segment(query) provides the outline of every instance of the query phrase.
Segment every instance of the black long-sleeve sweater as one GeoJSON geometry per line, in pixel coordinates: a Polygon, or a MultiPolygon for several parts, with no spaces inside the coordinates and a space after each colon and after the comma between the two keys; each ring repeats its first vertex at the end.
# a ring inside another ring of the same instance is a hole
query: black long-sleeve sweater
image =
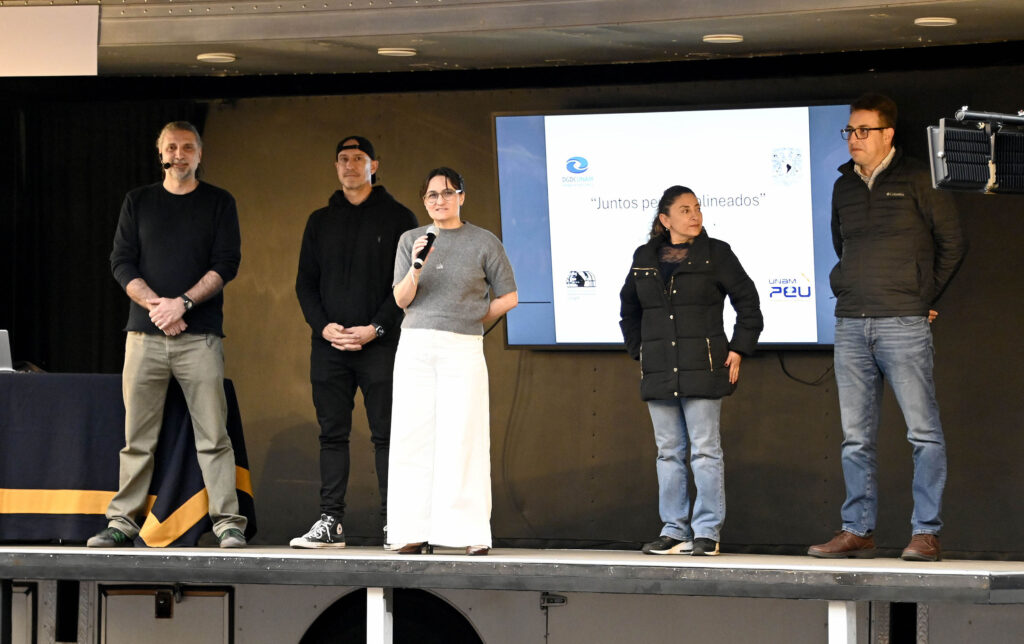
{"type": "MultiPolygon", "coordinates": [[[[239,225],[235,200],[227,191],[201,181],[196,189],[184,195],[171,194],[158,182],[128,192],[123,202],[110,258],[112,273],[123,289],[134,279],[141,277],[158,296],[172,298],[180,296],[193,286],[210,270],[217,272],[225,284],[236,276],[241,258],[239,225]]],[[[183,317],[187,325],[186,333],[223,335],[223,293],[219,292],[211,298],[198,304],[183,317]]],[[[163,334],[151,321],[145,308],[132,301],[126,331],[163,334]]]]}
{"type": "Polygon", "coordinates": [[[312,331],[313,342],[327,343],[322,337],[323,327],[332,322],[345,326],[382,325],[386,334],[376,342],[391,344],[397,343],[402,314],[392,295],[392,275],[398,241],[403,233],[419,225],[412,212],[393,198],[383,186],[375,186],[367,199],[358,205],[351,204],[340,190],[331,195],[327,207],[312,212],[306,224],[300,253],[296,290],[303,314],[312,331]]]}

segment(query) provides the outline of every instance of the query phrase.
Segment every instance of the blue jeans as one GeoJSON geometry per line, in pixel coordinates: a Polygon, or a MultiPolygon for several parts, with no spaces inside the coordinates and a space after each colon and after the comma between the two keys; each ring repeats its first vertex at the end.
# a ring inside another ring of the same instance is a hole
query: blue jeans
{"type": "Polygon", "coordinates": [[[660,535],[682,540],[697,538],[710,538],[718,543],[725,516],[724,463],[720,439],[720,423],[721,399],[684,398],[677,400],[662,400],[648,401],[658,452],[656,467],[659,486],[659,512],[664,525],[660,535]],[[687,460],[688,456],[697,491],[691,520],[687,475],[687,460]]]}
{"type": "Polygon", "coordinates": [[[907,438],[913,447],[914,472],[912,489],[914,506],[911,522],[913,533],[938,534],[942,526],[940,516],[942,495],[947,471],[945,444],[935,394],[933,375],[933,349],[930,325],[924,316],[879,318],[837,318],[835,330],[835,369],[844,439],[842,446],[842,463],[846,487],[846,497],[841,514],[844,530],[864,537],[875,529],[878,505],[877,460],[877,437],[884,378],[892,388],[907,425],[907,438]]]}

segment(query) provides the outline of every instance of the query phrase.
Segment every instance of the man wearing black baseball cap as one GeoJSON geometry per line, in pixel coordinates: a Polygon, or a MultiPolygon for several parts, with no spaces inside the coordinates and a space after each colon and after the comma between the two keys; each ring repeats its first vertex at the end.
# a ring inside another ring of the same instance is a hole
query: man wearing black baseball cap
{"type": "Polygon", "coordinates": [[[372,441],[381,499],[381,517],[386,519],[386,507],[392,396],[392,374],[402,314],[392,295],[391,280],[399,236],[419,224],[411,211],[393,198],[383,186],[374,186],[379,165],[372,142],[361,136],[343,137],[336,147],[335,165],[341,188],[330,197],[327,206],[312,213],[307,221],[300,253],[296,289],[302,312],[312,331],[310,370],[313,400],[320,429],[320,516],[306,534],[289,541],[295,548],[338,548],[346,546],[342,523],[350,464],[349,444],[356,387],[362,391],[372,441]]]}

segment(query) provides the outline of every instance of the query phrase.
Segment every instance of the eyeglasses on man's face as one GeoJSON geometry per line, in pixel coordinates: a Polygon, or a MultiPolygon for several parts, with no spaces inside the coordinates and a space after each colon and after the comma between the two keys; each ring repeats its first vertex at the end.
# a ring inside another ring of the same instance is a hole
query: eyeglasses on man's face
{"type": "Polygon", "coordinates": [[[424,196],[424,203],[431,204],[437,203],[439,199],[446,201],[450,201],[463,191],[462,190],[446,189],[440,192],[433,191],[427,192],[424,196]]]}
{"type": "Polygon", "coordinates": [[[843,140],[849,140],[852,134],[856,139],[861,140],[866,139],[872,131],[888,129],[887,127],[860,127],[854,128],[849,126],[840,130],[841,135],[843,140]]]}

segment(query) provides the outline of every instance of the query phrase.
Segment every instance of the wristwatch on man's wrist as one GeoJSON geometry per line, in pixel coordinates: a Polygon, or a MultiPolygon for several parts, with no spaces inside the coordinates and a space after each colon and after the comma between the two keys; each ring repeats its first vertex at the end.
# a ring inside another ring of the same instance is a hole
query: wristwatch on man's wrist
{"type": "Polygon", "coordinates": [[[384,327],[375,323],[371,323],[375,331],[376,337],[378,338],[382,337],[385,333],[384,327]]]}
{"type": "Polygon", "coordinates": [[[183,300],[185,312],[189,312],[195,306],[195,302],[189,297],[185,294],[182,294],[179,298],[183,300]]]}

